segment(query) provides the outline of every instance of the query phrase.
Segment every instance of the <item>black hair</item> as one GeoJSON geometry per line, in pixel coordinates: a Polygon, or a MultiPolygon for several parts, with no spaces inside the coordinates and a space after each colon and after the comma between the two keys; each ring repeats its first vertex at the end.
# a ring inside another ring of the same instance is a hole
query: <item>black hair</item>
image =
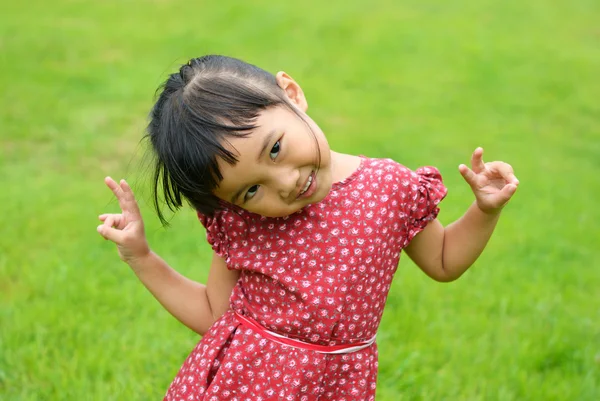
{"type": "Polygon", "coordinates": [[[255,122],[260,112],[270,107],[285,106],[302,118],[301,114],[291,105],[284,92],[277,84],[275,76],[268,72],[255,66],[234,58],[216,55],[209,55],[195,58],[180,67],[179,72],[171,74],[157,90],[158,98],[151,112],[147,133],[155,157],[153,180],[153,203],[162,225],[169,225],[161,210],[161,197],[172,212],[180,208],[184,198],[195,210],[210,217],[223,205],[213,192],[223,178],[218,166],[217,157],[232,165],[238,162],[235,154],[223,146],[228,137],[246,137],[256,128],[255,122]]]}

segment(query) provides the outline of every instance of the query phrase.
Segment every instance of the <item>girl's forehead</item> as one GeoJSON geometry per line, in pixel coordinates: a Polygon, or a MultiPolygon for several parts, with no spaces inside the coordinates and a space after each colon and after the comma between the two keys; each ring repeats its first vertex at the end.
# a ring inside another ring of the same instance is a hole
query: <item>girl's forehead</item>
{"type": "MultiPolygon", "coordinates": [[[[236,156],[238,162],[235,166],[251,161],[258,162],[265,153],[277,140],[279,135],[286,131],[285,127],[289,126],[287,119],[289,117],[285,110],[278,108],[273,108],[262,111],[258,116],[255,122],[255,127],[248,135],[237,137],[228,137],[223,141],[222,145],[236,156]]],[[[220,159],[219,162],[230,166],[229,164],[220,159]]]]}
{"type": "Polygon", "coordinates": [[[219,163],[230,167],[236,167],[241,164],[245,164],[252,161],[257,162],[259,161],[261,155],[268,145],[274,135],[275,129],[267,132],[264,126],[259,126],[247,135],[240,137],[230,137],[225,139],[222,146],[234,154],[238,161],[233,166],[220,158],[219,159],[219,163]]]}

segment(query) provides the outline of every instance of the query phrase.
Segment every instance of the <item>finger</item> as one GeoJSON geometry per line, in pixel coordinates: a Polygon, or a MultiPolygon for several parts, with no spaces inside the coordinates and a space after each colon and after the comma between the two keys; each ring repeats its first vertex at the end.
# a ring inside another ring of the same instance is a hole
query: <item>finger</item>
{"type": "Polygon", "coordinates": [[[485,165],[483,161],[483,148],[479,147],[477,148],[476,148],[472,155],[471,160],[471,165],[472,169],[475,173],[479,173],[485,170],[485,165]]]}
{"type": "Polygon", "coordinates": [[[104,218],[99,220],[104,221],[104,225],[122,230],[124,227],[125,223],[125,219],[123,215],[121,214],[109,214],[104,216],[104,218]]]}
{"type": "Polygon", "coordinates": [[[500,175],[504,179],[507,184],[512,184],[518,187],[519,181],[514,174],[514,170],[510,164],[502,162],[492,162],[488,164],[488,168],[500,175]]]}
{"type": "Polygon", "coordinates": [[[121,214],[110,213],[106,213],[98,216],[98,218],[102,221],[103,221],[109,216],[120,216],[121,214]]]}
{"type": "Polygon", "coordinates": [[[98,218],[100,221],[104,221],[110,216],[116,215],[114,214],[102,214],[98,216],[98,218]]]}
{"type": "Polygon", "coordinates": [[[460,164],[458,168],[459,168],[459,171],[465,180],[473,189],[477,187],[477,176],[475,172],[470,169],[464,164],[460,164]]]}
{"type": "Polygon", "coordinates": [[[517,186],[513,184],[508,184],[503,187],[503,188],[499,194],[499,198],[501,199],[503,204],[509,201],[511,198],[515,193],[517,189],[517,186]]]}
{"type": "Polygon", "coordinates": [[[126,200],[134,200],[135,202],[135,197],[131,188],[127,182],[125,181],[127,180],[122,179],[119,184],[123,192],[124,196],[126,200]]]}
{"type": "Polygon", "coordinates": [[[110,227],[104,224],[97,226],[97,229],[98,233],[105,239],[117,243],[121,243],[124,235],[125,235],[123,231],[110,227]]]}
{"type": "Polygon", "coordinates": [[[121,200],[123,196],[123,191],[122,189],[117,182],[112,179],[111,177],[107,176],[104,181],[105,183],[111,190],[117,199],[121,200]]]}
{"type": "Polygon", "coordinates": [[[104,221],[103,225],[107,227],[111,228],[115,226],[115,215],[109,215],[104,221]]]}
{"type": "Polygon", "coordinates": [[[115,196],[118,200],[122,211],[127,212],[135,219],[141,219],[141,214],[138,206],[132,191],[129,185],[123,179],[118,183],[110,177],[106,177],[105,180],[106,185],[112,190],[115,196]]]}
{"type": "Polygon", "coordinates": [[[131,188],[127,182],[124,179],[120,181],[120,187],[123,193],[123,198],[128,212],[129,212],[134,216],[141,219],[141,213],[133,192],[131,188]]]}

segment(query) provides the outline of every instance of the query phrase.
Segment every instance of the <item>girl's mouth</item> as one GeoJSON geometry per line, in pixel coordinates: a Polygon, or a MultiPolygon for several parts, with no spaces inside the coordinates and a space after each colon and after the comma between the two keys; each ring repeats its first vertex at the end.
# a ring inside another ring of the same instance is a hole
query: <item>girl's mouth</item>
{"type": "Polygon", "coordinates": [[[312,171],[307,180],[304,186],[297,197],[297,199],[300,199],[307,198],[313,195],[316,190],[317,186],[317,181],[316,176],[313,171],[312,171]]]}

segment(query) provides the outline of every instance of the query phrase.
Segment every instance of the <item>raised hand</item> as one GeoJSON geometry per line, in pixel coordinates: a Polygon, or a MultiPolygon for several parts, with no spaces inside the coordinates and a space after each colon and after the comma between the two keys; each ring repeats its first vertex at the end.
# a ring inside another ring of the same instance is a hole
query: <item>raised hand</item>
{"type": "Polygon", "coordinates": [[[105,239],[110,240],[116,244],[120,256],[122,260],[128,263],[134,260],[143,258],[149,254],[150,250],[145,236],[143,220],[137,203],[130,187],[125,180],[121,180],[119,184],[111,178],[106,176],[105,183],[112,191],[118,200],[122,212],[118,214],[103,214],[98,217],[104,223],[97,227],[97,230],[105,239]]]}
{"type": "Polygon", "coordinates": [[[471,160],[471,170],[464,164],[459,165],[459,170],[465,180],[470,186],[475,196],[478,207],[485,213],[498,213],[509,201],[516,191],[520,181],[515,176],[512,168],[509,164],[498,161],[483,163],[483,149],[480,147],[473,152],[471,160]]]}

